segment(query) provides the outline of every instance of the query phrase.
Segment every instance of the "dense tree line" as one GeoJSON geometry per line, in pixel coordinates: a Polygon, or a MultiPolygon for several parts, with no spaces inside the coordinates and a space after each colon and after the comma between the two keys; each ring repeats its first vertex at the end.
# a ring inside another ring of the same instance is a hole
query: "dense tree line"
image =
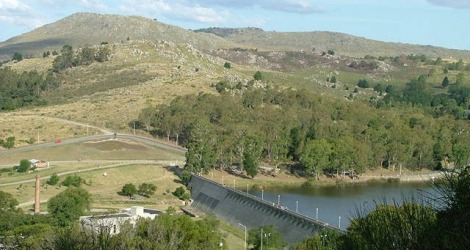
{"type": "MultiPolygon", "coordinates": [[[[353,170],[359,172],[380,167],[388,168],[394,170],[400,167],[416,170],[424,168],[435,169],[441,167],[441,163],[455,162],[457,167],[466,166],[470,155],[469,130],[468,124],[449,116],[435,118],[412,106],[401,106],[400,108],[376,109],[360,102],[351,103],[323,98],[303,90],[279,89],[270,88],[266,89],[250,89],[239,95],[224,93],[217,95],[208,94],[190,95],[176,98],[169,104],[143,110],[139,117],[139,124],[150,132],[176,141],[187,148],[187,168],[193,171],[206,171],[212,168],[224,168],[235,165],[243,166],[249,176],[254,176],[257,172],[249,169],[263,161],[272,165],[301,163],[309,175],[317,175],[329,171],[353,170]]],[[[410,91],[419,91],[419,81],[416,87],[410,87],[410,91]]]]}
{"type": "MultiPolygon", "coordinates": [[[[458,119],[469,119],[470,101],[470,85],[464,84],[465,80],[463,73],[460,77],[457,75],[456,83],[450,84],[448,77],[444,77],[441,84],[443,87],[447,87],[447,93],[434,93],[430,91],[429,83],[427,81],[427,77],[423,75],[409,81],[403,90],[399,91],[393,88],[392,85],[388,85],[387,88],[385,97],[379,101],[373,100],[374,106],[378,108],[384,108],[405,106],[409,105],[421,108],[426,113],[435,117],[451,115],[458,119]]],[[[364,80],[361,80],[360,83],[362,88],[364,80]]]]}
{"type": "Polygon", "coordinates": [[[43,93],[49,91],[53,90],[59,87],[59,81],[50,73],[39,73],[36,71],[32,71],[20,73],[17,72],[8,67],[0,68],[0,111],[11,110],[21,107],[35,105],[43,105],[47,103],[42,97],[43,93]]]}

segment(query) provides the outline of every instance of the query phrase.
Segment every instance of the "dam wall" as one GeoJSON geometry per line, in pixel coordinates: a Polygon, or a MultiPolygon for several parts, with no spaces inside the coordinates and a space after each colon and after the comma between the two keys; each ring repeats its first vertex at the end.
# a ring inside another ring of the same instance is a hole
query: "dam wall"
{"type": "Polygon", "coordinates": [[[191,179],[188,185],[191,191],[191,197],[193,201],[190,206],[205,213],[212,213],[220,219],[227,222],[233,226],[240,228],[239,222],[248,228],[248,230],[266,225],[272,225],[283,235],[285,240],[289,243],[301,241],[305,238],[312,236],[316,232],[325,229],[331,229],[340,230],[324,223],[289,210],[282,209],[274,204],[263,200],[259,198],[232,188],[229,188],[220,184],[197,175],[192,175],[191,179]]]}

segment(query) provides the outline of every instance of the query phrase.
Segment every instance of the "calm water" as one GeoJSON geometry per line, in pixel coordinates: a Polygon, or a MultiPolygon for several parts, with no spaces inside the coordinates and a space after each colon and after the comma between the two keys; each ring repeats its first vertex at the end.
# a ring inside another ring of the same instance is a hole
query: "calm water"
{"type": "Polygon", "coordinates": [[[316,218],[318,208],[318,219],[331,225],[345,230],[350,225],[350,220],[356,213],[357,209],[368,208],[373,209],[376,203],[382,204],[385,200],[388,204],[395,202],[401,203],[405,200],[416,199],[416,200],[423,199],[431,194],[435,193],[429,184],[423,183],[375,183],[373,184],[363,184],[327,187],[314,187],[307,189],[303,188],[289,189],[273,189],[261,191],[254,191],[249,193],[260,198],[263,195],[264,200],[277,204],[279,198],[281,206],[293,211],[297,208],[298,212],[312,218],[316,218]]]}

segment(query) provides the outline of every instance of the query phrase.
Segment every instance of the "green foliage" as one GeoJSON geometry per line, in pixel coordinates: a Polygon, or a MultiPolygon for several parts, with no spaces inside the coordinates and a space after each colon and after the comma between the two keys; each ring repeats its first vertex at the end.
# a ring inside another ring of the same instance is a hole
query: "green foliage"
{"type": "Polygon", "coordinates": [[[23,173],[28,171],[31,167],[31,163],[28,160],[24,159],[22,160],[21,160],[19,165],[17,169],[17,172],[23,173]]]}
{"type": "Polygon", "coordinates": [[[247,241],[248,245],[253,245],[254,249],[260,250],[262,246],[262,249],[283,249],[288,244],[284,240],[281,234],[275,229],[273,225],[267,226],[261,226],[261,227],[249,230],[248,237],[247,241]]]}
{"type": "Polygon", "coordinates": [[[179,187],[172,193],[181,200],[189,200],[190,196],[190,194],[185,191],[187,190],[183,187],[179,187]]]}
{"type": "Polygon", "coordinates": [[[42,93],[52,89],[57,88],[59,84],[54,76],[49,73],[45,73],[41,74],[35,71],[24,72],[20,74],[8,67],[0,68],[0,81],[2,84],[0,88],[0,111],[9,110],[13,110],[20,107],[35,105],[42,105],[46,103],[41,97],[42,93]]]}
{"type": "Polygon", "coordinates": [[[186,186],[187,186],[191,178],[191,173],[189,171],[185,170],[183,171],[182,172],[180,176],[181,182],[186,186]]]}
{"type": "Polygon", "coordinates": [[[332,147],[325,138],[320,140],[309,140],[306,145],[302,153],[300,162],[304,167],[308,175],[309,174],[314,174],[318,177],[320,173],[321,173],[330,166],[330,157],[333,151],[332,147]]]}
{"type": "Polygon", "coordinates": [[[129,196],[127,197],[132,197],[137,193],[137,189],[135,185],[131,183],[128,183],[124,185],[121,190],[120,195],[129,196]]]}
{"type": "Polygon", "coordinates": [[[256,71],[253,77],[255,81],[256,80],[262,80],[263,78],[262,73],[260,71],[256,71]]]}
{"type": "Polygon", "coordinates": [[[357,86],[361,88],[370,88],[370,85],[367,80],[363,79],[362,79],[358,81],[357,86]]]}
{"type": "Polygon", "coordinates": [[[334,51],[330,49],[330,50],[327,51],[327,54],[329,55],[333,55],[336,53],[334,51]]]}
{"type": "Polygon", "coordinates": [[[61,50],[61,55],[57,56],[54,60],[52,66],[53,71],[57,73],[58,72],[65,69],[70,68],[74,66],[74,52],[72,46],[68,45],[64,45],[61,50]]]}
{"type": "Polygon", "coordinates": [[[342,249],[427,249],[426,242],[429,238],[429,229],[432,228],[436,220],[436,212],[430,207],[413,202],[409,202],[402,205],[396,205],[378,204],[376,208],[365,217],[361,216],[362,211],[358,211],[358,217],[352,220],[342,244],[342,249]]]}
{"type": "Polygon", "coordinates": [[[224,64],[224,68],[230,69],[232,67],[231,64],[232,63],[226,62],[224,64]]]}
{"type": "Polygon", "coordinates": [[[80,187],[83,182],[84,184],[84,180],[79,176],[75,175],[70,175],[65,178],[65,179],[62,183],[62,185],[69,187],[73,186],[76,187],[80,187]]]}
{"type": "Polygon", "coordinates": [[[58,175],[54,173],[48,180],[46,183],[49,185],[55,185],[59,182],[60,178],[57,176],[58,175]]]}
{"type": "Polygon", "coordinates": [[[5,142],[3,142],[2,146],[8,149],[11,149],[15,147],[15,143],[16,139],[15,137],[8,137],[5,142]]]}
{"type": "Polygon", "coordinates": [[[336,83],[337,81],[336,76],[332,76],[330,80],[331,83],[336,83]]]}
{"type": "Polygon", "coordinates": [[[468,233],[470,230],[470,225],[468,222],[470,218],[470,166],[462,169],[459,173],[446,175],[444,180],[435,183],[436,187],[439,205],[442,209],[437,212],[437,218],[436,229],[439,233],[439,238],[440,245],[435,244],[434,247],[442,249],[470,249],[470,236],[468,233]]]}
{"type": "Polygon", "coordinates": [[[15,61],[22,61],[23,59],[23,57],[21,53],[17,52],[15,52],[12,57],[12,60],[15,61]]]}
{"type": "Polygon", "coordinates": [[[2,211],[2,213],[7,211],[11,211],[16,212],[17,210],[16,206],[20,205],[19,204],[17,200],[11,194],[0,190],[0,211],[2,211]]]}
{"type": "Polygon", "coordinates": [[[445,76],[442,81],[441,86],[445,88],[449,85],[449,80],[447,76],[445,76]]]}
{"type": "Polygon", "coordinates": [[[137,192],[140,195],[148,198],[149,197],[154,194],[157,188],[154,184],[148,183],[143,183],[139,185],[137,192]]]}
{"type": "MultiPolygon", "coordinates": [[[[304,239],[303,241],[299,242],[292,247],[293,250],[301,250],[322,249],[339,249],[338,243],[340,242],[341,238],[340,232],[336,230],[330,229],[326,229],[316,233],[311,237],[304,239]]],[[[367,249],[365,248],[359,248],[362,249],[367,249]]]]}
{"type": "Polygon", "coordinates": [[[69,225],[73,222],[78,220],[79,216],[83,215],[85,211],[89,210],[91,202],[91,196],[86,190],[79,187],[70,187],[48,200],[48,210],[51,215],[57,220],[58,225],[63,226],[69,225]]]}
{"type": "Polygon", "coordinates": [[[94,48],[87,45],[76,52],[73,50],[72,46],[68,45],[64,45],[61,51],[61,55],[57,56],[54,60],[52,66],[52,71],[58,73],[61,71],[70,68],[84,65],[85,66],[89,65],[95,61],[99,62],[103,62],[107,61],[110,53],[108,46],[101,46],[97,49],[94,48]]]}

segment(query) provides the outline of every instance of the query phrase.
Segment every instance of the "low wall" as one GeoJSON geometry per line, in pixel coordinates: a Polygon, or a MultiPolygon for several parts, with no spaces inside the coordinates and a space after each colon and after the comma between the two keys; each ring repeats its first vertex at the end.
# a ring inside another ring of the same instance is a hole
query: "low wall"
{"type": "Polygon", "coordinates": [[[275,229],[280,232],[288,243],[298,242],[320,230],[328,228],[333,229],[337,229],[324,223],[290,211],[279,208],[270,203],[253,196],[237,190],[223,186],[215,182],[199,176],[193,175],[188,185],[191,190],[191,197],[193,200],[191,206],[205,213],[213,213],[220,219],[225,221],[234,226],[239,227],[239,222],[250,229],[265,225],[274,225],[275,229]]]}

